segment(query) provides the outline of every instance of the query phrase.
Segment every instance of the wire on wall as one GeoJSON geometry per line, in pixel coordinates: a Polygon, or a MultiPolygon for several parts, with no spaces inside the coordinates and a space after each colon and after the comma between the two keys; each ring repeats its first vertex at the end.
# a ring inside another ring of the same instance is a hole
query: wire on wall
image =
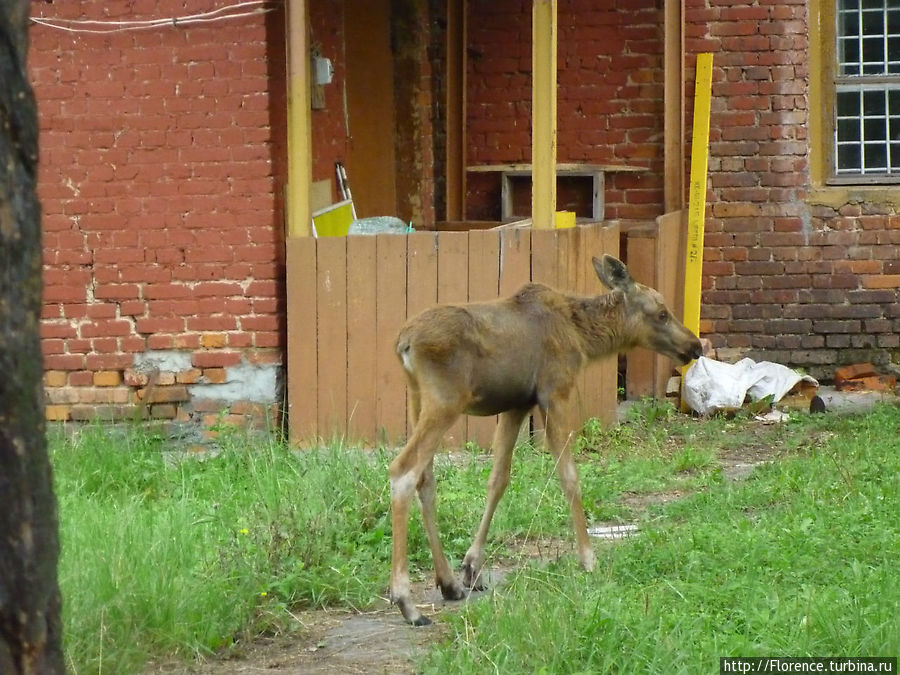
{"type": "Polygon", "coordinates": [[[280,3],[272,0],[248,0],[212,10],[188,15],[146,20],[84,20],[42,17],[30,17],[33,23],[59,30],[75,33],[107,34],[130,31],[177,27],[198,24],[205,24],[268,13],[275,10],[280,3]]]}

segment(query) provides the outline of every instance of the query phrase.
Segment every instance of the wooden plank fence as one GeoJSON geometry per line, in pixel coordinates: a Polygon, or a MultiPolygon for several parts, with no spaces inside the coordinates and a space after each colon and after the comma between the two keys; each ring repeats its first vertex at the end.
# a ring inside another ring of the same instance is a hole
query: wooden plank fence
{"type": "MultiPolygon", "coordinates": [[[[356,443],[400,444],[408,432],[405,378],[393,348],[396,336],[406,318],[438,303],[480,301],[509,295],[531,279],[574,293],[593,294],[604,291],[591,266],[591,256],[620,253],[618,225],[591,224],[563,230],[534,230],[520,228],[325,238],[298,237],[287,240],[288,356],[288,407],[291,442],[307,444],[337,438],[356,443]]],[[[592,416],[614,422],[617,387],[617,358],[611,357],[591,366],[581,378],[567,415],[573,426],[592,416]]],[[[444,442],[454,448],[470,441],[488,448],[496,419],[464,418],[451,429],[444,442]]]]}
{"type": "MultiPolygon", "coordinates": [[[[661,293],[672,312],[679,320],[683,320],[684,298],[684,264],[687,243],[686,230],[682,210],[661,215],[654,224],[629,230],[627,234],[627,263],[635,279],[639,282],[657,289],[661,293]]],[[[639,348],[627,353],[626,378],[626,395],[628,399],[638,399],[648,396],[664,399],[667,381],[674,371],[674,363],[668,358],[639,348]]]]}

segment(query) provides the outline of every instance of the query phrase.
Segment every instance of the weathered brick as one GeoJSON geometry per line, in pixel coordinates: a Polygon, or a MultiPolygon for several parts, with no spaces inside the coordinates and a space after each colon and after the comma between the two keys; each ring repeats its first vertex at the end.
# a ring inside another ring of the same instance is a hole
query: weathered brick
{"type": "Polygon", "coordinates": [[[200,381],[200,380],[204,372],[195,368],[179,372],[175,375],[177,384],[195,384],[200,381]]]}
{"type": "Polygon", "coordinates": [[[145,403],[151,404],[156,403],[170,403],[188,401],[190,400],[190,394],[186,386],[182,385],[173,385],[169,386],[149,386],[143,389],[137,390],[138,398],[145,403]]]}
{"type": "Polygon", "coordinates": [[[93,421],[118,421],[128,419],[134,419],[139,411],[135,406],[125,405],[74,405],[71,409],[71,419],[75,421],[80,421],[84,422],[93,421]]]}
{"type": "Polygon", "coordinates": [[[119,371],[100,371],[93,374],[93,384],[98,387],[118,387],[122,382],[122,373],[119,371]]]}
{"type": "Polygon", "coordinates": [[[862,275],[861,278],[863,287],[872,289],[887,288],[900,288],[900,274],[884,274],[880,275],[862,275]]]}
{"type": "Polygon", "coordinates": [[[154,379],[154,384],[161,386],[167,386],[172,385],[176,383],[176,375],[174,372],[166,371],[160,371],[154,379]]]}
{"type": "Polygon", "coordinates": [[[204,369],[215,368],[222,368],[237,365],[241,363],[242,357],[239,352],[216,350],[218,351],[201,352],[197,352],[192,355],[192,363],[195,367],[204,369]]]}
{"type": "Polygon", "coordinates": [[[66,421],[70,419],[70,406],[66,405],[47,405],[45,408],[45,419],[48,421],[66,421]]]}
{"type": "Polygon", "coordinates": [[[68,374],[63,371],[47,371],[44,376],[44,384],[48,387],[62,387],[66,385],[68,380],[68,374]]]}
{"type": "Polygon", "coordinates": [[[130,368],[124,371],[124,383],[129,386],[136,387],[144,387],[149,383],[150,377],[149,373],[135,370],[130,368]]]}
{"type": "Polygon", "coordinates": [[[150,406],[150,417],[156,419],[174,419],[177,414],[177,409],[175,405],[169,404],[159,404],[150,406]]]}
{"type": "Polygon", "coordinates": [[[204,380],[205,379],[212,384],[222,384],[227,382],[227,370],[224,368],[207,368],[202,371],[204,380]]]}
{"type": "Polygon", "coordinates": [[[892,391],[896,386],[896,377],[892,375],[872,375],[836,382],[836,387],[841,390],[864,391],[892,391]]]}
{"type": "Polygon", "coordinates": [[[227,342],[227,338],[225,333],[206,333],[201,336],[200,342],[202,347],[209,349],[226,347],[227,342]]]}
{"type": "Polygon", "coordinates": [[[843,366],[835,370],[834,377],[836,383],[854,379],[873,375],[877,372],[873,364],[869,363],[859,363],[850,365],[843,366]]]}

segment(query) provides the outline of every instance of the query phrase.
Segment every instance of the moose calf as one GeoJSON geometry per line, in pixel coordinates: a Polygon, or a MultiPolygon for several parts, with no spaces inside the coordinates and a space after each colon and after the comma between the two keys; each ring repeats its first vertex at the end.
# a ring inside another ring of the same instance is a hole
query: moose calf
{"type": "Polygon", "coordinates": [[[493,513],[509,482],[512,452],[522,422],[535,405],[544,419],[547,446],[556,458],[561,482],[571,508],[580,562],[587,571],[594,567],[594,553],[588,537],[577,472],[569,439],[572,429],[564,428],[560,411],[572,391],[576,377],[589,361],[638,346],[648,348],[683,364],[701,355],[700,340],[672,315],[657,291],[635,282],[622,262],[606,254],[602,260],[592,258],[596,274],[612,292],[590,298],[566,294],[540,284],[527,284],[510,298],[489,302],[434,307],[410,319],[400,331],[395,348],[408,378],[409,414],[413,429],[406,445],[390,465],[393,544],[390,594],[408,623],[421,626],[431,623],[414,605],[410,593],[407,552],[408,517],[414,491],[418,491],[424,525],[433,557],[437,585],[446,599],[463,599],[465,587],[478,587],[485,556],[484,548],[493,513]],[[455,578],[442,548],[436,523],[433,457],[443,435],[460,415],[501,416],[492,442],[494,461],[488,483],[486,508],[475,538],[464,559],[462,584],[455,578]]]}

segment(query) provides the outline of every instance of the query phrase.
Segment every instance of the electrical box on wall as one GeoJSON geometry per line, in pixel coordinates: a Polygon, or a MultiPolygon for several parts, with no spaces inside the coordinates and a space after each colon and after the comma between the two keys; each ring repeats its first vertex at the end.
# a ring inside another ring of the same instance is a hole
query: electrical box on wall
{"type": "Polygon", "coordinates": [[[310,58],[311,102],[311,108],[315,110],[325,109],[326,105],[324,89],[324,85],[332,83],[334,76],[334,67],[332,61],[322,55],[318,48],[314,48],[311,52],[310,58]]]}
{"type": "Polygon", "coordinates": [[[316,85],[324,85],[329,84],[333,81],[334,73],[333,62],[329,59],[321,56],[313,56],[313,63],[314,80],[316,85]]]}

